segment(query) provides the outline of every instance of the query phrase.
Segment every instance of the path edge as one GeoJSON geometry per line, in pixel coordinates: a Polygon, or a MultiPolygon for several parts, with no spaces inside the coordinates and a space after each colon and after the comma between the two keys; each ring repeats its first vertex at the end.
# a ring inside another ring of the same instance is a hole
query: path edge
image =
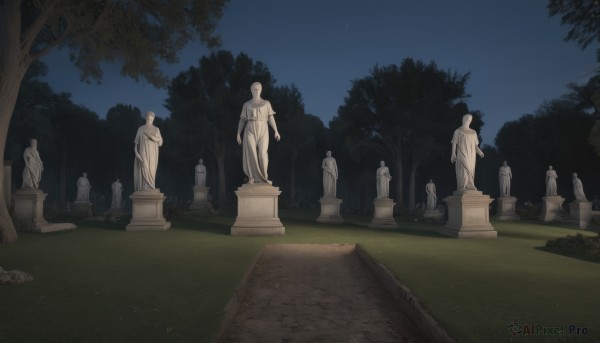
{"type": "Polygon", "coordinates": [[[394,298],[401,308],[415,323],[423,335],[433,342],[448,343],[452,343],[456,342],[447,332],[413,293],[409,288],[399,282],[391,271],[380,262],[373,258],[360,244],[355,244],[355,251],[360,258],[376,277],[388,292],[394,298]]]}

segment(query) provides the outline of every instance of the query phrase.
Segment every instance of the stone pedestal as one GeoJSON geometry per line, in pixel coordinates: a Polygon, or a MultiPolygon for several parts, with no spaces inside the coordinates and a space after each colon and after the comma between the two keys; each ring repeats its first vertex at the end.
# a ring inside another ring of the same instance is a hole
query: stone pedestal
{"type": "Polygon", "coordinates": [[[22,231],[44,233],[67,230],[77,228],[73,223],[54,223],[50,224],[43,218],[43,203],[47,195],[40,190],[34,189],[18,189],[14,195],[14,210],[17,227],[22,231]]]}
{"type": "Polygon", "coordinates": [[[93,215],[92,208],[92,204],[88,202],[79,202],[75,201],[73,204],[72,212],[73,216],[84,218],[92,217],[93,215]]]}
{"type": "Polygon", "coordinates": [[[438,209],[436,208],[437,209],[429,210],[425,210],[424,214],[423,212],[423,216],[426,220],[427,219],[435,220],[435,221],[443,219],[444,215],[444,213],[438,209]]]}
{"type": "Polygon", "coordinates": [[[438,231],[441,234],[456,238],[497,238],[497,233],[489,221],[489,205],[493,200],[488,195],[484,195],[481,191],[470,191],[459,192],[455,191],[452,196],[442,199],[446,202],[448,211],[448,220],[444,228],[438,231]]]}
{"type": "Polygon", "coordinates": [[[579,228],[584,229],[588,227],[590,223],[592,216],[592,203],[588,201],[584,200],[575,200],[569,204],[570,210],[569,220],[568,220],[567,224],[579,228]]]}
{"type": "Polygon", "coordinates": [[[192,203],[189,208],[192,209],[201,209],[212,210],[212,205],[208,198],[210,187],[198,185],[193,187],[194,195],[194,199],[192,203]]]}
{"type": "Polygon", "coordinates": [[[321,210],[320,215],[317,219],[317,222],[322,223],[342,224],[344,221],[340,214],[340,205],[343,201],[341,199],[330,197],[322,197],[319,201],[321,205],[321,210]]]}
{"type": "Polygon", "coordinates": [[[278,198],[281,192],[279,188],[265,183],[257,183],[253,184],[244,184],[235,191],[238,199],[237,219],[231,229],[231,236],[277,235],[285,235],[285,229],[278,216],[278,198]]]}
{"type": "Polygon", "coordinates": [[[143,191],[137,191],[129,196],[132,202],[132,217],[131,221],[126,227],[126,231],[165,231],[171,227],[171,223],[166,221],[163,214],[163,204],[165,197],[163,193],[162,194],[158,188],[153,190],[143,191]]]}
{"type": "Polygon", "coordinates": [[[392,199],[386,198],[375,198],[374,201],[374,214],[371,222],[369,225],[370,228],[397,228],[398,226],[393,216],[393,210],[395,204],[392,199]]]}
{"type": "Polygon", "coordinates": [[[565,199],[563,197],[556,195],[558,196],[547,196],[542,198],[543,202],[542,203],[542,212],[539,219],[545,222],[562,221],[562,205],[565,199]]]}
{"type": "Polygon", "coordinates": [[[497,207],[495,219],[502,220],[520,220],[520,218],[516,212],[516,207],[515,205],[518,198],[509,196],[507,197],[502,197],[496,198],[496,205],[497,207]]]}

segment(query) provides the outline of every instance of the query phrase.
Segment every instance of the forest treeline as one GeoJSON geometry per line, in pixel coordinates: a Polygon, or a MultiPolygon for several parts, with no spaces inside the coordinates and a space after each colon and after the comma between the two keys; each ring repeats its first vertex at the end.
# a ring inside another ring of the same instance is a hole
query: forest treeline
{"type": "MultiPolygon", "coordinates": [[[[391,195],[396,201],[400,210],[412,210],[425,200],[424,186],[430,178],[436,182],[439,200],[451,193],[455,186],[454,168],[450,161],[450,141],[453,130],[460,126],[462,114],[471,113],[475,116],[471,127],[479,131],[484,124],[484,110],[469,108],[466,87],[470,76],[439,68],[435,63],[406,58],[398,64],[375,66],[362,78],[352,81],[344,101],[331,121],[325,125],[317,115],[306,113],[301,92],[295,85],[279,85],[265,64],[243,53],[235,56],[230,51],[216,51],[200,59],[198,64],[180,73],[170,81],[165,106],[168,117],[155,119],[165,141],[160,151],[157,185],[173,202],[182,206],[191,201],[195,166],[202,157],[208,170],[207,182],[216,206],[221,208],[234,207],[236,202],[234,191],[244,182],[241,160],[241,148],[236,141],[235,136],[242,104],[251,97],[249,85],[257,80],[263,84],[262,97],[272,102],[282,140],[275,143],[271,133],[269,174],[275,185],[281,188],[280,207],[316,207],[322,192],[321,162],[327,150],[331,150],[339,167],[338,197],[343,198],[343,211],[362,211],[370,209],[375,192],[375,172],[381,160],[385,160],[392,174],[391,195]]],[[[5,158],[13,161],[12,191],[21,186],[22,154],[30,138],[36,138],[45,168],[40,186],[48,195],[46,205],[62,206],[75,198],[77,177],[87,171],[97,208],[109,206],[111,183],[119,177],[127,194],[133,193],[133,140],[137,128],[144,123],[140,108],[145,104],[115,104],[105,113],[99,114],[73,102],[68,93],[57,93],[41,80],[47,68],[39,61],[31,67],[22,83],[8,133],[5,158]]],[[[568,84],[565,96],[541,104],[536,113],[524,114],[517,120],[505,123],[495,138],[495,146],[483,145],[486,157],[477,161],[476,182],[477,187],[493,197],[498,195],[498,169],[506,159],[513,171],[512,193],[521,201],[540,202],[543,195],[545,170],[551,165],[558,171],[558,193],[572,200],[571,173],[577,172],[590,199],[600,192],[600,178],[596,177],[600,168],[600,132],[598,103],[600,86],[600,76],[594,76],[584,85],[568,84]]]]}

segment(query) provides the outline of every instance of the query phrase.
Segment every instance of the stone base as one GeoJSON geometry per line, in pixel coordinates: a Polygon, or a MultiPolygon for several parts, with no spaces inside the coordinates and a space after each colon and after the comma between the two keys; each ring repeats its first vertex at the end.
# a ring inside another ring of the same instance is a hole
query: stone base
{"type": "Polygon", "coordinates": [[[542,206],[542,212],[539,219],[545,222],[562,221],[562,205],[565,199],[564,197],[558,196],[547,196],[542,198],[543,201],[542,206]]]}
{"type": "Polygon", "coordinates": [[[425,210],[424,214],[423,212],[423,217],[426,219],[438,220],[443,219],[444,215],[444,213],[438,209],[437,208],[433,210],[425,210]]]}
{"type": "Polygon", "coordinates": [[[516,207],[515,205],[518,198],[509,196],[510,197],[500,197],[496,199],[496,203],[497,209],[495,219],[500,220],[520,220],[520,218],[516,212],[516,207]]]}
{"type": "Polygon", "coordinates": [[[370,224],[369,223],[369,228],[398,228],[398,225],[395,220],[393,216],[393,210],[395,204],[392,199],[386,198],[375,198],[374,201],[374,215],[370,224]]]}
{"type": "Polygon", "coordinates": [[[126,231],[165,231],[171,227],[171,223],[166,221],[163,215],[163,204],[165,197],[163,193],[162,194],[159,189],[144,191],[136,191],[128,197],[132,200],[132,217],[131,221],[126,227],[126,231]]]}
{"type": "Polygon", "coordinates": [[[40,190],[34,189],[18,189],[14,195],[14,206],[15,218],[18,222],[17,225],[20,231],[43,233],[53,232],[67,230],[77,228],[73,223],[55,223],[51,224],[46,221],[43,216],[43,203],[47,195],[40,190]]]}
{"type": "Polygon", "coordinates": [[[73,205],[72,212],[73,216],[79,217],[82,218],[93,217],[92,206],[92,204],[88,202],[74,202],[73,205]]]}
{"type": "Polygon", "coordinates": [[[493,200],[488,195],[484,195],[481,191],[466,191],[462,192],[454,192],[452,196],[442,199],[446,202],[448,210],[448,220],[444,228],[437,231],[441,234],[456,238],[497,238],[497,233],[489,221],[489,205],[493,200]]]}
{"type": "Polygon", "coordinates": [[[285,229],[278,216],[278,198],[281,192],[279,188],[265,183],[257,183],[253,184],[244,184],[235,191],[238,199],[238,212],[236,220],[230,231],[232,236],[278,235],[285,235],[285,229]]]}
{"type": "Polygon", "coordinates": [[[317,219],[317,222],[321,223],[342,224],[344,221],[340,213],[340,205],[343,201],[341,199],[329,197],[322,197],[319,201],[321,205],[321,210],[320,215],[317,219]]]}
{"type": "Polygon", "coordinates": [[[192,209],[207,209],[212,210],[213,207],[208,197],[209,193],[210,187],[202,186],[193,186],[194,195],[194,199],[192,203],[189,208],[192,209]]]}
{"type": "Polygon", "coordinates": [[[588,227],[590,223],[592,216],[592,203],[588,201],[582,200],[575,200],[569,204],[570,210],[570,215],[567,224],[579,228],[584,229],[588,227]]]}

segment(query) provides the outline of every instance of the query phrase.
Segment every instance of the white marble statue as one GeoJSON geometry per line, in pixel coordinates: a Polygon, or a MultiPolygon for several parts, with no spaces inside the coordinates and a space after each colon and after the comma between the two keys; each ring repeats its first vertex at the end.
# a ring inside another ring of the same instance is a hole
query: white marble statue
{"type": "Polygon", "coordinates": [[[111,187],[112,191],[112,196],[111,209],[122,209],[123,206],[122,201],[123,185],[121,184],[119,179],[116,180],[116,181],[112,183],[111,187]]]}
{"type": "Polygon", "coordinates": [[[451,141],[452,145],[451,162],[455,164],[456,177],[457,183],[457,191],[473,190],[477,190],[474,184],[474,179],[476,160],[476,154],[483,158],[485,154],[480,150],[477,132],[469,127],[472,120],[472,114],[465,114],[462,119],[462,126],[455,130],[451,141]]]}
{"type": "Polygon", "coordinates": [[[427,196],[427,199],[426,210],[435,210],[437,207],[437,202],[436,187],[432,179],[430,179],[425,188],[427,196]]]}
{"type": "Polygon", "coordinates": [[[556,172],[551,165],[549,168],[546,173],[546,177],[545,181],[546,187],[546,196],[556,196],[557,194],[557,183],[556,181],[558,177],[556,172]]]}
{"type": "Polygon", "coordinates": [[[205,165],[203,163],[203,159],[199,159],[198,163],[195,167],[195,185],[198,186],[206,186],[206,177],[207,173],[205,165]]]}
{"type": "Polygon", "coordinates": [[[274,131],[274,137],[277,142],[281,138],[278,131],[274,117],[275,113],[269,101],[261,98],[262,85],[258,82],[254,82],[250,88],[253,96],[252,99],[244,103],[240,117],[237,133],[237,140],[238,144],[243,144],[243,170],[248,179],[248,184],[257,183],[272,183],[268,178],[268,166],[269,124],[274,131]]]}
{"type": "Polygon", "coordinates": [[[335,198],[336,196],[338,174],[338,170],[335,158],[330,155],[332,155],[331,151],[326,151],[326,157],[322,160],[323,178],[323,197],[330,197],[335,198]]]}
{"type": "Polygon", "coordinates": [[[85,171],[78,179],[76,185],[77,183],[77,192],[75,202],[82,202],[89,203],[89,197],[91,186],[89,181],[87,177],[87,173],[85,171]]]}
{"type": "Polygon", "coordinates": [[[583,186],[581,181],[578,177],[577,173],[573,173],[572,178],[574,196],[575,196],[576,200],[580,200],[587,201],[587,199],[584,193],[583,186]]]}
{"type": "Polygon", "coordinates": [[[42,174],[43,170],[43,163],[40,157],[39,152],[37,149],[37,139],[30,139],[30,146],[25,149],[23,155],[25,165],[22,176],[23,179],[21,188],[27,188],[38,189],[42,174]]]}
{"type": "Polygon", "coordinates": [[[389,172],[389,168],[386,166],[384,161],[380,161],[380,166],[377,170],[376,174],[377,192],[377,199],[389,198],[389,183],[392,178],[389,172]]]}
{"type": "Polygon", "coordinates": [[[142,191],[155,189],[155,183],[159,154],[159,148],[163,143],[159,128],[155,127],[153,123],[156,115],[152,112],[146,112],[146,124],[138,128],[134,143],[135,158],[134,165],[134,187],[135,191],[142,191]]]}
{"type": "Polygon", "coordinates": [[[503,165],[499,168],[499,174],[500,196],[503,197],[509,197],[510,193],[512,174],[510,166],[508,166],[507,161],[503,161],[503,165]]]}

